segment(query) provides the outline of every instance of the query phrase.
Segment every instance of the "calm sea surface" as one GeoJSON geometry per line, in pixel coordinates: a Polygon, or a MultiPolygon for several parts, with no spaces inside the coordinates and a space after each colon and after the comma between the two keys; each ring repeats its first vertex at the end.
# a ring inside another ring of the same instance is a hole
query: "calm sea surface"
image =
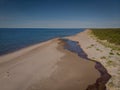
{"type": "Polygon", "coordinates": [[[23,29],[23,28],[16,29],[14,28],[15,29],[9,28],[0,28],[0,55],[6,54],[12,52],[13,52],[20,49],[25,47],[28,46],[38,43],[54,38],[58,37],[62,37],[76,34],[77,33],[81,32],[85,29],[44,29],[40,28],[35,29],[31,28],[33,29],[27,28],[23,29]]]}

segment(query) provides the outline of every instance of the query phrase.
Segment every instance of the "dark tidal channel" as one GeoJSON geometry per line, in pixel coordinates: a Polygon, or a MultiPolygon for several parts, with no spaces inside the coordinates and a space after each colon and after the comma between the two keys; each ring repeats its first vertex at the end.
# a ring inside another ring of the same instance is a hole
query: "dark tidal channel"
{"type": "Polygon", "coordinates": [[[86,53],[83,51],[78,42],[66,39],[62,38],[61,40],[65,43],[64,48],[68,50],[77,54],[78,54],[78,56],[87,60],[89,60],[96,63],[95,68],[99,71],[101,75],[100,78],[99,77],[93,85],[89,85],[86,90],[106,90],[106,84],[109,80],[111,77],[111,76],[107,71],[103,65],[101,63],[94,60],[89,59],[86,53]]]}

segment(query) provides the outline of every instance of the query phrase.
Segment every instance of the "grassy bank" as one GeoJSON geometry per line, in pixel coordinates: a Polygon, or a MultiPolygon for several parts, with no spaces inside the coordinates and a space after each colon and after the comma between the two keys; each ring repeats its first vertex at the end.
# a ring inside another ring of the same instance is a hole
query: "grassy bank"
{"type": "Polygon", "coordinates": [[[120,50],[120,28],[116,29],[91,29],[93,34],[99,39],[105,41],[107,42],[101,42],[105,45],[111,47],[114,49],[120,50]],[[110,46],[110,44],[111,44],[111,45],[110,46]],[[113,46],[113,44],[114,44],[114,45],[113,46]]]}

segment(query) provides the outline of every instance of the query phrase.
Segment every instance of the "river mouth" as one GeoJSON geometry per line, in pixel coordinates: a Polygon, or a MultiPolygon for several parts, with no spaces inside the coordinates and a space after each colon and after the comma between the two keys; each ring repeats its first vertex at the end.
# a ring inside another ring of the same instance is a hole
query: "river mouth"
{"type": "Polygon", "coordinates": [[[77,54],[78,54],[78,56],[86,60],[88,60],[96,63],[95,68],[100,72],[100,76],[93,85],[89,85],[86,90],[106,90],[106,84],[109,80],[111,77],[111,76],[107,71],[103,65],[101,63],[94,60],[89,59],[86,53],[83,51],[78,42],[67,39],[62,38],[61,40],[65,43],[64,46],[64,48],[68,50],[77,54]]]}

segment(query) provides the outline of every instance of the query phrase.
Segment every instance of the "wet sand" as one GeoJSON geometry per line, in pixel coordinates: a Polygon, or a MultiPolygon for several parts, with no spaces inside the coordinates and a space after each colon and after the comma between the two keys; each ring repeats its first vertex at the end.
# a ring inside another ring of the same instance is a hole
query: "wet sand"
{"type": "Polygon", "coordinates": [[[78,54],[78,56],[85,59],[86,60],[91,61],[95,63],[96,63],[95,68],[99,71],[101,75],[100,76],[96,81],[95,83],[88,86],[87,89],[88,90],[106,90],[106,84],[109,80],[111,77],[111,76],[103,65],[99,62],[95,60],[89,59],[87,55],[80,46],[79,43],[79,42],[74,41],[67,39],[63,39],[64,42],[65,40],[65,46],[64,44],[65,49],[67,49],[77,54],[78,54]]]}
{"type": "Polygon", "coordinates": [[[63,46],[62,42],[58,39],[54,39],[46,42],[35,45],[21,50],[7,55],[1,56],[0,57],[0,90],[84,90],[90,85],[96,82],[96,80],[100,77],[100,73],[99,72],[95,67],[95,63],[84,59],[79,57],[76,53],[71,52],[63,48],[63,46]]]}

